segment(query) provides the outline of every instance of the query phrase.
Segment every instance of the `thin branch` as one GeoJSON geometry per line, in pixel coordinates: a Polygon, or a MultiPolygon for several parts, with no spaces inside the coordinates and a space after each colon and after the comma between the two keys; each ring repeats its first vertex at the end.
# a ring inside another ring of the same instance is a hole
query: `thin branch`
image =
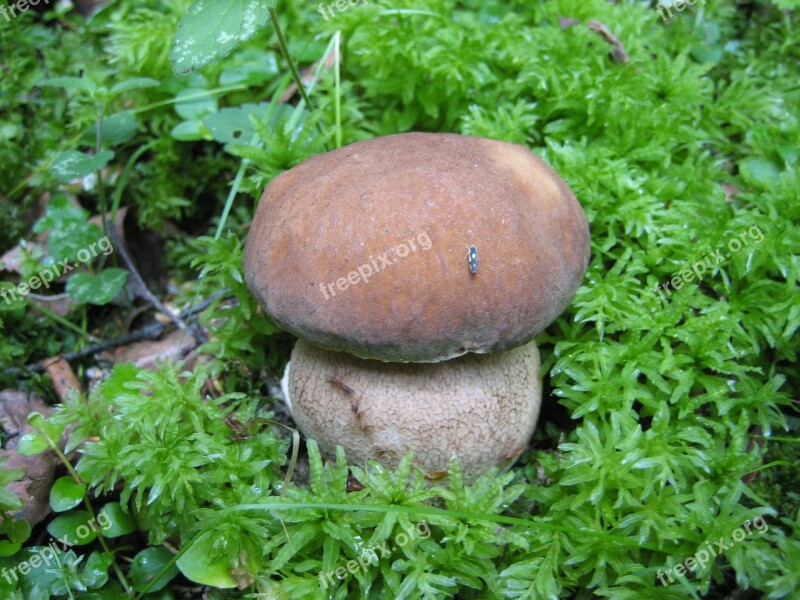
{"type": "Polygon", "coordinates": [[[160,311],[164,314],[181,330],[192,335],[203,344],[206,340],[204,333],[191,329],[182,319],[167,308],[149,289],[136,268],[123,243],[117,232],[115,224],[107,220],[107,225],[108,235],[112,242],[122,261],[130,272],[138,289],[136,294],[149,302],[160,311]]]}
{"type": "MultiPolygon", "coordinates": [[[[60,356],[68,362],[86,357],[99,352],[140,341],[155,340],[161,337],[169,325],[162,323],[154,323],[136,331],[108,340],[87,346],[80,350],[64,354],[60,356]]],[[[211,297],[197,305],[180,313],[180,318],[188,318],[204,310],[218,300],[229,297],[230,290],[226,290],[211,297]]],[[[4,374],[14,376],[26,372],[44,372],[45,364],[51,357],[46,360],[28,365],[24,368],[12,367],[4,370],[4,374]]]]}
{"type": "Polygon", "coordinates": [[[39,301],[48,302],[54,302],[66,299],[71,296],[67,293],[63,293],[51,295],[43,295],[37,294],[30,292],[27,296],[31,299],[39,301]]]}

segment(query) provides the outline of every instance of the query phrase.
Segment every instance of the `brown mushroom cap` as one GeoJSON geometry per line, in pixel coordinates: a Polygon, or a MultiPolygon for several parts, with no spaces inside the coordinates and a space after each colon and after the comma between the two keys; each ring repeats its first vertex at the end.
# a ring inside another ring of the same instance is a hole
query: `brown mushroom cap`
{"type": "Polygon", "coordinates": [[[584,212],[566,184],[551,168],[524,147],[499,141],[451,134],[409,133],[371,139],[309,159],[271,181],[260,201],[247,243],[244,267],[249,287],[277,324],[298,336],[327,348],[349,352],[359,357],[391,361],[435,362],[464,354],[507,350],[530,341],[567,307],[581,281],[589,259],[589,230],[584,212]],[[477,272],[471,273],[466,251],[473,246],[478,250],[477,272]]]}
{"type": "Polygon", "coordinates": [[[415,451],[415,463],[434,479],[445,474],[448,460],[453,452],[460,458],[466,477],[473,477],[493,467],[508,465],[524,450],[536,424],[541,400],[539,353],[534,342],[507,352],[481,355],[471,354],[437,364],[403,364],[359,359],[346,353],[325,350],[299,339],[293,351],[284,382],[284,392],[295,421],[306,436],[315,439],[325,451],[333,451],[337,444],[344,446],[350,463],[373,458],[395,467],[408,450],[415,451]]]}

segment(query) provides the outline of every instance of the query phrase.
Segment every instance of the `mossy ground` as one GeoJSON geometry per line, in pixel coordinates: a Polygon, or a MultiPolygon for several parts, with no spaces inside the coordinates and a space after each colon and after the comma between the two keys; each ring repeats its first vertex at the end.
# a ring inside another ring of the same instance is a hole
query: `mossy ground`
{"type": "MultiPolygon", "coordinates": [[[[374,0],[323,16],[312,3],[282,2],[276,6],[294,57],[303,68],[320,59],[337,31],[341,32],[340,82],[327,67],[311,95],[312,111],[275,101],[290,82],[271,28],[223,60],[188,75],[173,77],[168,55],[174,31],[190,2],[123,1],[103,9],[88,22],[73,13],[0,21],[0,68],[1,252],[34,235],[33,224],[49,198],[50,213],[37,227],[51,242],[25,258],[15,284],[42,270],[41,259],[67,257],[93,231],[79,228],[86,215],[64,207],[70,198],[94,215],[113,205],[129,206],[137,226],[166,240],[158,294],[182,309],[227,287],[233,296],[218,300],[200,318],[211,339],[203,350],[212,359],[187,380],[168,364],[154,374],[123,365],[88,397],[64,401],[48,426],[51,437],[73,422],[72,445],[81,453],[75,476],[90,486],[86,498],[95,511],[112,499],[131,511],[134,525],[106,543],[76,547],[57,569],[37,569],[19,585],[0,580],[6,598],[117,598],[128,585],[141,592],[154,574],[141,565],[164,564],[177,547],[186,550],[158,598],[193,597],[205,582],[209,597],[308,598],[800,598],[800,491],[798,487],[798,348],[800,253],[800,3],[794,0],[740,2],[701,0],[665,21],[652,2],[589,0],[428,1],[374,0]],[[547,376],[541,422],[530,448],[511,471],[463,487],[455,465],[447,485],[428,487],[406,464],[396,472],[323,461],[309,444],[310,480],[283,484],[292,444],[283,430],[269,424],[268,384],[287,360],[291,340],[263,321],[241,278],[242,245],[258,194],[272,177],[309,156],[355,140],[412,130],[457,132],[523,143],[548,161],[570,185],[590,218],[593,256],[585,281],[568,311],[539,338],[547,376]],[[57,176],[65,151],[114,150],[101,185],[69,186],[57,176]],[[431,534],[398,545],[375,564],[326,580],[325,575],[423,522],[431,534]],[[720,540],[730,547],[683,577],[663,575],[720,540]],[[213,236],[232,182],[244,161],[245,169],[222,235],[213,236]],[[624,47],[627,63],[612,57],[613,45],[588,24],[595,19],[607,27],[624,47]],[[99,142],[92,126],[99,118],[126,113],[103,128],[99,142]],[[157,84],[134,83],[117,93],[113,86],[147,76],[157,84]]],[[[1,306],[0,363],[17,368],[87,344],[87,331],[105,340],[124,332],[131,304],[96,306],[91,292],[67,315],[69,327],[29,302],[1,306]]],[[[41,524],[28,537],[5,518],[2,566],[15,567],[48,537],[41,524]]],[[[35,391],[57,404],[47,377],[0,369],[2,387],[35,391]]],[[[96,360],[87,356],[73,364],[80,377],[96,360]]],[[[4,515],[18,507],[13,498],[0,496],[4,515]]]]}

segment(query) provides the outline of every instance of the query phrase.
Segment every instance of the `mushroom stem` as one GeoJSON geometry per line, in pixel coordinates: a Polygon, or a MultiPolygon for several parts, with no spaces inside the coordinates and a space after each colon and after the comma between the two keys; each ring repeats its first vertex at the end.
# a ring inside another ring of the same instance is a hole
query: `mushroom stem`
{"type": "Polygon", "coordinates": [[[349,354],[322,349],[300,339],[297,343],[282,383],[289,408],[299,427],[307,436],[315,439],[324,450],[333,451],[338,444],[346,450],[349,460],[359,462],[372,458],[394,466],[410,450],[415,452],[415,463],[434,479],[446,473],[448,460],[454,453],[461,459],[466,477],[473,477],[493,467],[507,466],[523,452],[535,427],[541,402],[541,388],[539,378],[540,358],[535,342],[501,353],[478,355],[472,354],[439,363],[385,363],[380,361],[360,359],[349,354]]]}

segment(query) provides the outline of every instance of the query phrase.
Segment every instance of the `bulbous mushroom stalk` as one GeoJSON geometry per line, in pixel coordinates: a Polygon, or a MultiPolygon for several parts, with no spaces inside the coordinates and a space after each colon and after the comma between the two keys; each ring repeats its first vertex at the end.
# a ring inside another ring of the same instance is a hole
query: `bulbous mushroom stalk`
{"type": "Polygon", "coordinates": [[[541,400],[539,352],[534,342],[506,352],[479,355],[471,354],[440,363],[391,363],[360,359],[347,353],[325,350],[300,339],[294,349],[283,382],[284,393],[299,428],[318,442],[321,448],[332,452],[337,444],[346,446],[349,460],[362,462],[371,457],[394,467],[408,450],[414,451],[416,464],[435,480],[446,473],[447,463],[454,452],[460,458],[466,479],[471,478],[491,468],[509,465],[524,449],[537,421],[541,400]]]}

